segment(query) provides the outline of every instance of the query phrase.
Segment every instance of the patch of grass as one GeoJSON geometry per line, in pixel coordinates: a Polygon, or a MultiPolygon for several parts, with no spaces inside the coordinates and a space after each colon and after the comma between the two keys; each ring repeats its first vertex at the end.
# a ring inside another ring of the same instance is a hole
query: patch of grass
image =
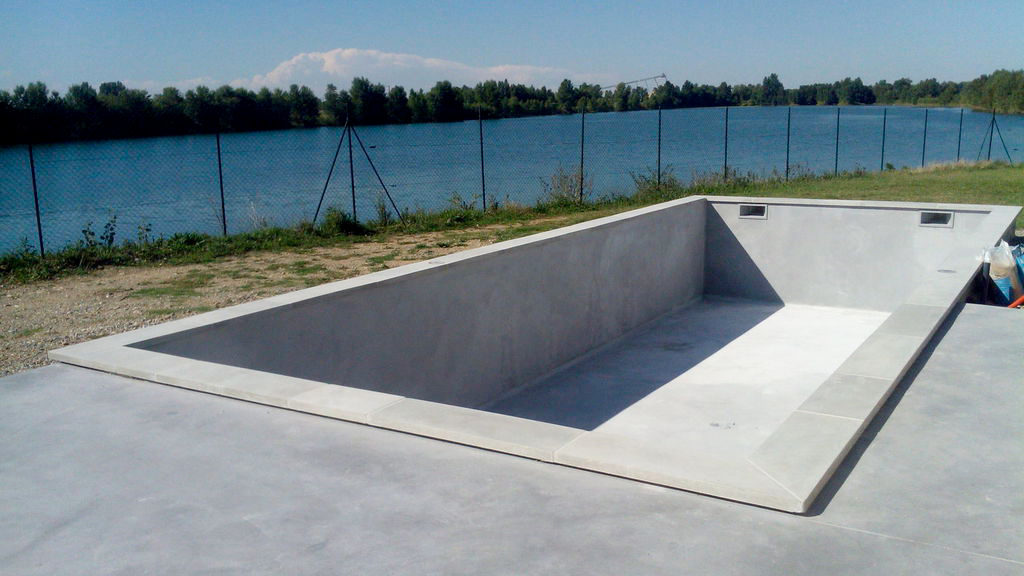
{"type": "Polygon", "coordinates": [[[261,288],[288,287],[298,286],[302,283],[300,279],[292,278],[282,278],[273,280],[268,279],[260,281],[259,286],[261,288]]]}
{"type": "Polygon", "coordinates": [[[399,255],[399,251],[394,251],[381,255],[368,257],[366,261],[369,265],[378,266],[384,265],[388,262],[396,259],[399,255]]]}
{"type": "Polygon", "coordinates": [[[565,225],[563,221],[559,220],[553,220],[549,222],[537,224],[513,226],[497,231],[494,238],[498,241],[505,241],[541,232],[560,227],[565,225]]]}
{"type": "Polygon", "coordinates": [[[251,278],[256,277],[248,271],[240,268],[241,269],[232,269],[222,270],[220,273],[229,278],[234,279],[238,279],[251,278]]]}
{"type": "Polygon", "coordinates": [[[149,318],[158,318],[180,314],[197,314],[211,311],[215,308],[208,306],[198,306],[194,307],[174,308],[158,308],[145,310],[145,315],[149,318]]]}
{"type": "Polygon", "coordinates": [[[128,296],[132,298],[157,298],[161,297],[184,298],[199,296],[198,290],[208,285],[215,275],[209,272],[194,270],[186,274],[154,286],[134,290],[128,296]]]}
{"type": "Polygon", "coordinates": [[[307,276],[314,273],[324,272],[327,268],[322,265],[308,262],[310,261],[300,260],[288,264],[288,271],[296,275],[303,276],[307,276]]]}
{"type": "Polygon", "coordinates": [[[33,328],[25,329],[15,332],[14,335],[15,338],[23,338],[31,336],[42,331],[43,329],[42,327],[33,328]]]}

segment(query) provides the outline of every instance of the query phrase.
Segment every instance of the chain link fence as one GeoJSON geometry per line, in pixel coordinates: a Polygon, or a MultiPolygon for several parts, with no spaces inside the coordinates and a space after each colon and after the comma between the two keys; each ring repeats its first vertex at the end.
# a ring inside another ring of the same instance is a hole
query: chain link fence
{"type": "Polygon", "coordinates": [[[186,233],[233,234],[270,226],[288,227],[320,218],[330,206],[365,222],[399,218],[402,213],[434,212],[450,208],[532,205],[540,201],[591,199],[634,193],[638,181],[659,182],[669,177],[684,184],[706,175],[791,178],[803,175],[907,167],[959,160],[1006,159],[1024,143],[1024,119],[952,109],[857,107],[736,107],[637,111],[426,124],[342,127],[60,144],[0,149],[0,252],[56,250],[77,242],[115,243],[186,233]]]}

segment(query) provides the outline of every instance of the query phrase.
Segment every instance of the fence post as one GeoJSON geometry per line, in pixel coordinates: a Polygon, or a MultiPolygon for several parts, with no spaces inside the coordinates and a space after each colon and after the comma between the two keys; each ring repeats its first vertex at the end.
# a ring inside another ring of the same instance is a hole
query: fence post
{"type": "Polygon", "coordinates": [[[786,145],[785,179],[788,183],[790,170],[790,154],[791,132],[791,116],[792,106],[787,106],[787,122],[786,145]]]}
{"type": "Polygon", "coordinates": [[[995,119],[995,108],[993,108],[991,118],[989,130],[989,137],[987,157],[987,161],[991,161],[991,152],[994,133],[995,119]]]}
{"type": "Polygon", "coordinates": [[[487,210],[486,193],[485,169],[484,150],[484,136],[482,120],[482,110],[480,105],[478,103],[478,117],[479,137],[480,159],[481,194],[483,211],[487,210]]]}
{"type": "Polygon", "coordinates": [[[352,208],[352,217],[354,221],[358,222],[356,203],[356,196],[354,178],[353,147],[352,142],[352,126],[348,119],[346,121],[346,125],[348,144],[348,150],[350,174],[350,184],[352,208]]]}
{"type": "Polygon", "coordinates": [[[724,149],[723,172],[723,181],[727,180],[728,176],[728,147],[729,125],[729,106],[726,106],[724,113],[724,149]]]}
{"type": "Polygon", "coordinates": [[[921,166],[924,167],[925,163],[925,156],[927,137],[928,118],[928,114],[929,110],[925,108],[923,137],[922,146],[921,166]]]}
{"type": "Polygon", "coordinates": [[[961,153],[962,129],[963,125],[964,110],[962,107],[960,111],[960,116],[958,134],[957,152],[956,161],[958,162],[960,161],[961,153]]]}
{"type": "Polygon", "coordinates": [[[586,110],[585,105],[581,109],[581,126],[580,149],[579,187],[578,200],[582,205],[584,198],[584,153],[585,131],[585,118],[586,110]]]}
{"type": "Polygon", "coordinates": [[[658,106],[657,145],[657,185],[660,190],[661,184],[662,169],[661,167],[662,145],[662,106],[660,102],[658,106]]]}
{"type": "Polygon", "coordinates": [[[45,255],[43,240],[43,234],[41,224],[41,217],[39,203],[36,173],[34,162],[34,155],[33,146],[29,143],[28,148],[32,184],[34,200],[35,212],[39,245],[39,252],[41,257],[45,255]]]}
{"type": "Polygon", "coordinates": [[[342,145],[348,130],[347,119],[342,131],[342,134],[340,138],[334,155],[329,170],[312,222],[315,225],[325,197],[336,163],[342,145]]]}
{"type": "Polygon", "coordinates": [[[219,185],[222,222],[222,235],[227,236],[225,201],[223,178],[222,165],[221,140],[219,131],[216,135],[216,143],[219,185]]]}
{"type": "Polygon", "coordinates": [[[836,124],[835,155],[834,175],[838,175],[839,147],[840,124],[840,120],[841,106],[837,105],[836,124]]]}
{"type": "Polygon", "coordinates": [[[883,108],[883,118],[882,133],[881,150],[880,171],[884,171],[885,167],[885,150],[886,138],[887,116],[887,108],[883,108]]]}

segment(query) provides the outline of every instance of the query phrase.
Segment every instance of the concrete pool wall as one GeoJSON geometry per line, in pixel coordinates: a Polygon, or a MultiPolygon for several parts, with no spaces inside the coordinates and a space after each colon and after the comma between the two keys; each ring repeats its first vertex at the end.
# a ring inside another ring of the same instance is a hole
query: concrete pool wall
{"type": "Polygon", "coordinates": [[[53,351],[52,359],[158,382],[470,445],[795,512],[804,511],[951,308],[960,300],[979,267],[976,255],[1008,233],[1019,207],[706,197],[690,197],[565,228],[221,310],[53,351]]]}
{"type": "Polygon", "coordinates": [[[421,270],[354,289],[335,292],[194,331],[139,344],[158,352],[472,408],[491,400],[677,307],[700,297],[703,291],[705,202],[688,202],[633,218],[522,244],[515,250],[487,251],[479,256],[421,270]]]}

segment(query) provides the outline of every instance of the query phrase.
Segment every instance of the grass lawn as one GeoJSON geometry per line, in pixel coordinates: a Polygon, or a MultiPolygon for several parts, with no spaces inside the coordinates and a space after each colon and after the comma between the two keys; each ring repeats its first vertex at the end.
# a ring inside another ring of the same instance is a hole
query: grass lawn
{"type": "MultiPolygon", "coordinates": [[[[923,169],[890,171],[838,177],[828,179],[805,179],[789,183],[773,183],[763,186],[762,195],[777,197],[844,199],[1011,205],[1024,206],[1024,165],[941,165],[923,169]]],[[[1017,217],[1017,228],[1024,228],[1024,214],[1017,217]]]]}

